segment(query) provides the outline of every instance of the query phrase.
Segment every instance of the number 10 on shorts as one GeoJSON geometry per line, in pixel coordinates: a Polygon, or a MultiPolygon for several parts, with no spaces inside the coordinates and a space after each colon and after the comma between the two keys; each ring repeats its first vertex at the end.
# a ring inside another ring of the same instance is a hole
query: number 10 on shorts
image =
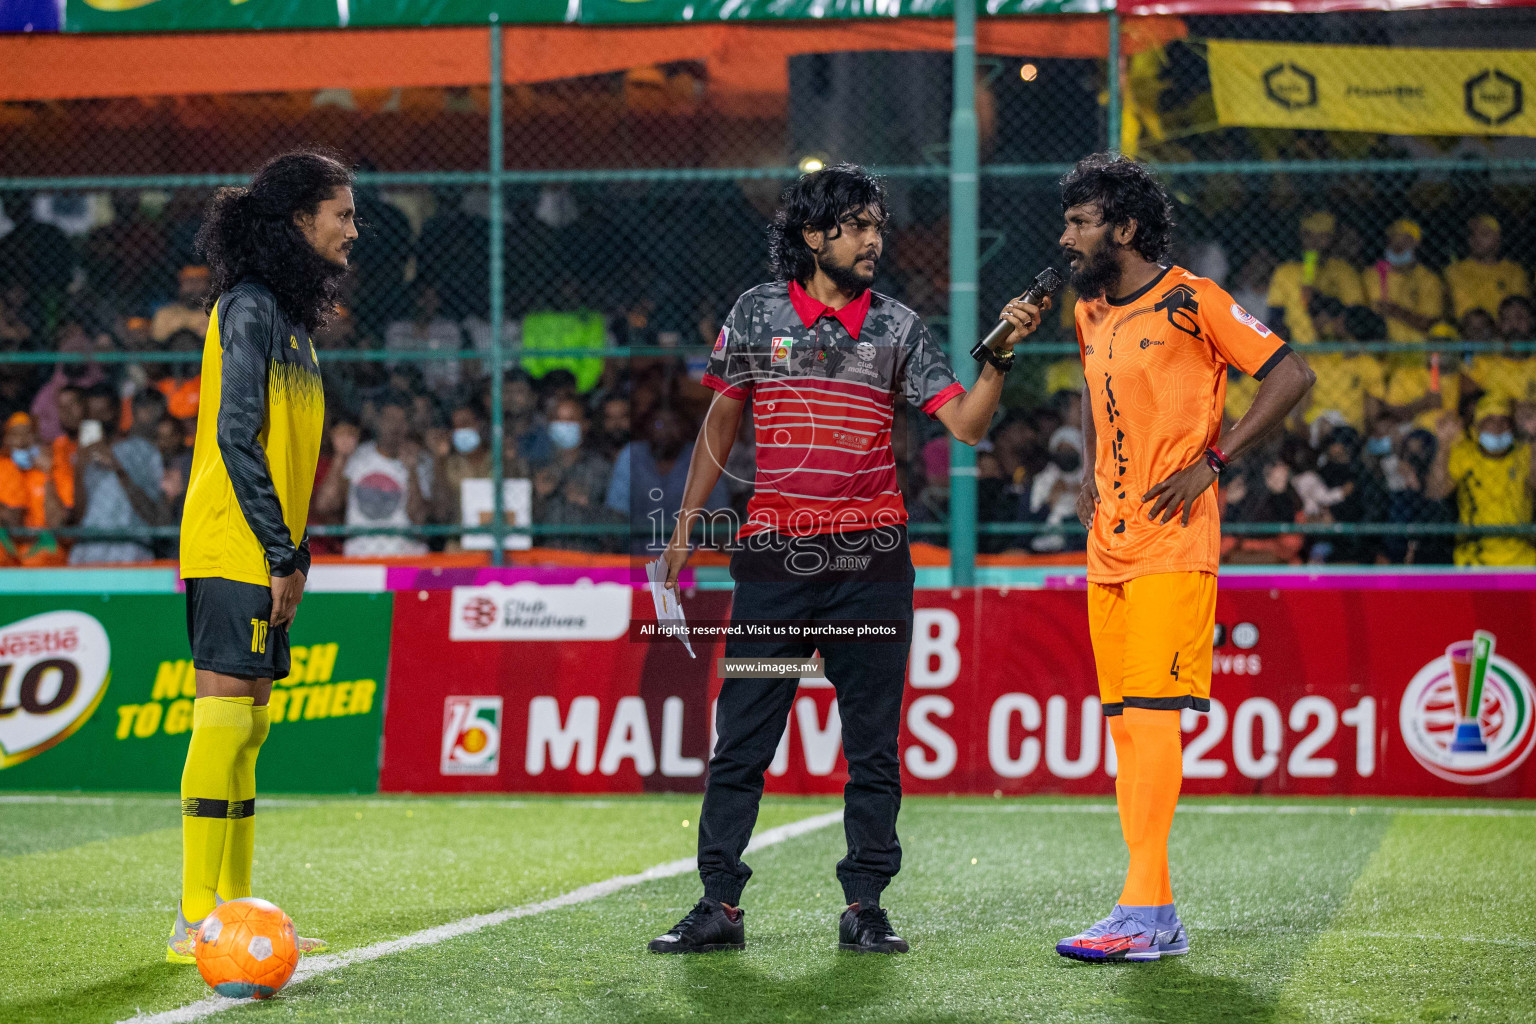
{"type": "Polygon", "coordinates": [[[251,653],[264,655],[266,650],[269,627],[269,621],[256,618],[250,620],[252,628],[251,653]]]}

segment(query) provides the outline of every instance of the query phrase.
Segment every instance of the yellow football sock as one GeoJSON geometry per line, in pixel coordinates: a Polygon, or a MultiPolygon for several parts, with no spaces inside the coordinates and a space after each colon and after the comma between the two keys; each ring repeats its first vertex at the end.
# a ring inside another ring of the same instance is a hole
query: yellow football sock
{"type": "Polygon", "coordinates": [[[1182,780],[1180,713],[1175,710],[1155,710],[1127,707],[1122,717],[1134,751],[1133,771],[1127,773],[1125,761],[1120,762],[1117,790],[1122,780],[1129,786],[1131,827],[1125,830],[1130,859],[1128,874],[1119,903],[1128,906],[1159,906],[1173,903],[1169,873],[1167,845],[1182,780]]]}
{"type": "Polygon", "coordinates": [[[249,737],[239,751],[232,771],[229,801],[229,814],[221,868],[217,888],[218,894],[227,900],[250,897],[255,828],[254,818],[256,791],[255,766],[260,749],[270,730],[269,706],[262,705],[252,708],[252,727],[249,737]]]}
{"type": "Polygon", "coordinates": [[[182,912],[186,920],[193,923],[205,917],[215,906],[215,891],[223,859],[232,776],[237,757],[252,733],[252,697],[203,697],[194,702],[192,733],[181,782],[183,837],[183,867],[182,912]]]}

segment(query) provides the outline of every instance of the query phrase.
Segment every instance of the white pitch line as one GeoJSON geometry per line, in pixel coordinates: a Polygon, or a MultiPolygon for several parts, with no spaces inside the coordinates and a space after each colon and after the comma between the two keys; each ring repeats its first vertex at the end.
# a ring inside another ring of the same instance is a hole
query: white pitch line
{"type": "MultiPolygon", "coordinates": [[[[1399,807],[1377,804],[1344,805],[1179,803],[1179,814],[1312,816],[1391,815],[1439,817],[1536,818],[1536,807],[1399,807]]],[[[339,798],[332,800],[276,797],[262,800],[263,806],[276,809],[314,808],[343,804],[348,807],[383,809],[447,807],[460,808],[526,809],[547,806],[547,801],[510,799],[370,798],[339,798]]],[[[981,814],[1116,814],[1115,804],[1085,801],[1080,803],[1021,803],[969,804],[909,803],[907,810],[981,814]]],[[[175,805],[176,799],[160,796],[83,796],[44,794],[0,794],[0,804],[73,804],[103,806],[140,803],[175,805]]],[[[563,807],[604,808],[623,805],[622,801],[593,799],[560,801],[563,807]]]]}
{"type": "MultiPolygon", "coordinates": [[[[302,958],[290,985],[358,963],[366,962],[415,948],[433,945],[510,921],[592,901],[647,882],[684,874],[697,869],[696,858],[690,857],[653,866],[637,874],[615,876],[539,902],[465,918],[397,938],[338,953],[302,958]]],[[[150,1014],[139,1014],[118,1024],[185,1024],[238,1006],[249,1005],[251,1001],[214,996],[171,1010],[150,1014]]],[[[835,810],[767,830],[754,837],[747,850],[760,850],[841,821],[843,812],[835,810]]]]}
{"type": "MultiPolygon", "coordinates": [[[[1536,817],[1536,808],[1464,807],[1397,807],[1378,805],[1228,805],[1179,803],[1177,814],[1250,815],[1329,815],[1384,814],[1388,815],[1521,818],[1536,817]]],[[[919,813],[930,810],[945,810],[960,813],[1116,814],[1116,805],[1099,803],[1067,804],[1034,804],[958,805],[950,807],[908,803],[906,810],[919,813]]]]}
{"type": "MultiPolygon", "coordinates": [[[[52,795],[28,794],[0,794],[0,804],[58,804],[62,803],[98,805],[111,805],[123,802],[148,802],[152,798],[127,797],[75,797],[52,795]]],[[[165,798],[153,798],[157,803],[165,798]]]]}
{"type": "Polygon", "coordinates": [[[1488,944],[1521,948],[1536,948],[1536,942],[1514,939],[1477,936],[1443,936],[1354,930],[1345,928],[1338,930],[1335,934],[1348,935],[1355,935],[1383,940],[1398,941],[1406,939],[1430,942],[1452,942],[1457,941],[1470,944],[1488,944]]]}
{"type": "Polygon", "coordinates": [[[1192,934],[1203,932],[1230,932],[1245,935],[1261,934],[1268,935],[1295,935],[1317,939],[1333,936],[1348,936],[1395,941],[1408,940],[1436,943],[1460,942],[1470,944],[1483,944],[1505,946],[1516,948],[1536,948],[1536,942],[1526,940],[1481,936],[1449,936],[1434,934],[1371,931],[1347,927],[1326,929],[1320,932],[1310,932],[1303,929],[1269,926],[1227,925],[1204,925],[1197,922],[1187,926],[1192,934]]]}
{"type": "MultiPolygon", "coordinates": [[[[558,802],[563,807],[602,809],[625,805],[624,801],[597,799],[563,799],[541,800],[513,799],[443,799],[439,797],[359,798],[340,795],[333,799],[313,799],[276,797],[262,798],[262,807],[307,808],[337,805],[390,808],[425,806],[442,806],[460,808],[481,808],[516,809],[545,806],[558,802]]],[[[11,804],[84,805],[107,806],[122,804],[155,804],[167,806],[179,806],[179,798],[160,795],[81,796],[58,794],[0,794],[0,805],[11,804]]]]}

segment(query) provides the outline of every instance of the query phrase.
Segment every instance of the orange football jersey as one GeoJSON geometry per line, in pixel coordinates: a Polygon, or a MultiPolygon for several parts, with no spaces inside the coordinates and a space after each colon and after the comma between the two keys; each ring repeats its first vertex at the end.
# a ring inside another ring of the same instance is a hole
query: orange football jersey
{"type": "Polygon", "coordinates": [[[1096,479],[1100,498],[1088,546],[1088,580],[1098,583],[1118,583],[1147,574],[1188,571],[1217,572],[1219,553],[1219,517],[1214,486],[1196,500],[1187,529],[1177,518],[1162,526],[1147,519],[1153,502],[1142,501],[1146,491],[1199,459],[1205,448],[1217,442],[1221,425],[1229,364],[1261,380],[1290,348],[1214,283],[1175,266],[1167,269],[1145,287],[1124,299],[1079,301],[1074,314],[1096,433],[1096,479]]]}

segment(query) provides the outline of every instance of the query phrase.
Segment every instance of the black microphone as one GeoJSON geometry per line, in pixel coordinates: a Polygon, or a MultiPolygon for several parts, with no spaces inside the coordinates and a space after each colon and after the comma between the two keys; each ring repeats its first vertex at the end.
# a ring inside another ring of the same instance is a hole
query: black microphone
{"type": "MultiPolygon", "coordinates": [[[[1062,285],[1062,278],[1055,268],[1047,267],[1036,278],[1022,298],[1027,303],[1037,305],[1048,295],[1056,291],[1062,285]]],[[[985,350],[990,350],[995,354],[998,348],[1010,335],[1015,328],[1007,319],[1000,319],[992,329],[971,351],[972,357],[979,361],[986,361],[985,350]]]]}

